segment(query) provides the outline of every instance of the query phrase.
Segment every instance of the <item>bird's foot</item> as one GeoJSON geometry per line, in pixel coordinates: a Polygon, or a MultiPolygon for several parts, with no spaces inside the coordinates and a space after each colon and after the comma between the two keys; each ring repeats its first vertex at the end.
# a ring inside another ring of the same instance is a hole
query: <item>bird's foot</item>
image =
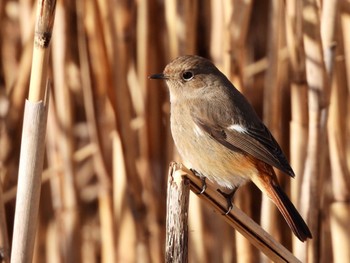
{"type": "Polygon", "coordinates": [[[227,210],[225,214],[224,212],[224,215],[228,215],[232,209],[233,207],[232,198],[233,200],[234,195],[238,188],[239,187],[234,187],[230,193],[226,193],[219,189],[216,190],[219,192],[224,198],[225,196],[225,198],[227,202],[227,210]]]}
{"type": "Polygon", "coordinates": [[[202,175],[202,174],[191,168],[190,170],[197,176],[200,178],[201,182],[202,183],[200,192],[197,194],[203,194],[207,188],[206,179],[206,177],[202,175]]]}

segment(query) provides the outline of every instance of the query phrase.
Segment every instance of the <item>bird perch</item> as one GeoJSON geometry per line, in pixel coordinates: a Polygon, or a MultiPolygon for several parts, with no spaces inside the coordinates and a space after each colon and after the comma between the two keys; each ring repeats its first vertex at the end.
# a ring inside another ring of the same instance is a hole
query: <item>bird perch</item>
{"type": "MultiPolygon", "coordinates": [[[[167,213],[166,262],[187,262],[187,240],[188,236],[187,224],[189,197],[189,189],[196,193],[200,193],[202,186],[201,179],[195,175],[183,165],[172,162],[169,169],[167,205],[167,213]]],[[[227,210],[227,203],[224,197],[209,186],[204,193],[197,196],[202,199],[213,208],[215,212],[250,241],[254,246],[275,262],[301,262],[289,251],[275,240],[265,231],[249,217],[240,210],[234,204],[229,214],[225,214],[227,210]]]]}

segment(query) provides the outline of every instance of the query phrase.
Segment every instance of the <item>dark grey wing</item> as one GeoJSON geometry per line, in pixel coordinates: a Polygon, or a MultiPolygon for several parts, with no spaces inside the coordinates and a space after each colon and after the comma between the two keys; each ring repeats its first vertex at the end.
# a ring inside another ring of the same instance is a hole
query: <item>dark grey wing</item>
{"type": "Polygon", "coordinates": [[[294,173],[280,147],[264,124],[260,123],[253,126],[255,127],[246,127],[235,130],[225,123],[224,125],[217,121],[212,121],[207,118],[192,115],[193,120],[199,127],[210,135],[214,139],[229,149],[236,151],[241,151],[250,155],[266,163],[279,169],[294,178],[294,173]]]}

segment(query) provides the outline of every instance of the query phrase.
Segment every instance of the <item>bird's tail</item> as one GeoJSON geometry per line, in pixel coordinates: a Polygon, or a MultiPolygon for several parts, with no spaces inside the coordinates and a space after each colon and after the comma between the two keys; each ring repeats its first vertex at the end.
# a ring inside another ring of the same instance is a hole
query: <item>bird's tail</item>
{"type": "Polygon", "coordinates": [[[292,203],[284,192],[279,185],[272,183],[271,188],[270,194],[269,196],[276,205],[279,210],[285,219],[287,223],[297,238],[298,237],[301,241],[305,241],[308,238],[312,238],[311,233],[307,225],[292,203]]]}
{"type": "Polygon", "coordinates": [[[257,186],[273,201],[283,216],[291,230],[292,230],[296,237],[302,241],[304,241],[309,238],[312,238],[312,235],[307,225],[295,207],[289,199],[282,189],[278,184],[277,179],[271,166],[272,172],[268,175],[262,174],[252,179],[257,186]]]}

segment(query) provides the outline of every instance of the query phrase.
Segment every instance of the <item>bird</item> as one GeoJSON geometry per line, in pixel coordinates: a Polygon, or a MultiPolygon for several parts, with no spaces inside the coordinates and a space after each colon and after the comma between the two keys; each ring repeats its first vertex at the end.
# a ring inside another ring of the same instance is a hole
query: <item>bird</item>
{"type": "Polygon", "coordinates": [[[296,176],[281,148],[269,130],[262,122],[249,102],[235,87],[223,73],[208,59],[194,55],[185,55],[172,60],[164,69],[162,73],[151,75],[151,79],[165,80],[169,90],[170,100],[170,123],[172,136],[177,149],[182,159],[188,161],[196,175],[201,177],[203,183],[202,192],[206,189],[205,179],[209,179],[230,193],[219,190],[230,202],[237,189],[242,185],[251,181],[265,194],[269,197],[279,210],[290,228],[297,238],[302,242],[313,237],[307,225],[279,184],[276,174],[273,167],[292,177],[296,176]]]}

